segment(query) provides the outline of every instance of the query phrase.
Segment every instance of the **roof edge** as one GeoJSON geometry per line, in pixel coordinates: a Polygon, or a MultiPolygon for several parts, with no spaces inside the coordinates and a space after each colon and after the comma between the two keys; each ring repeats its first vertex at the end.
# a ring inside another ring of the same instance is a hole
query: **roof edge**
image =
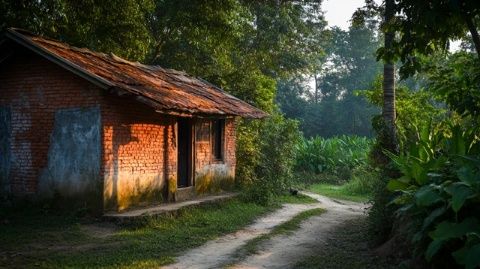
{"type": "Polygon", "coordinates": [[[86,71],[80,67],[73,63],[61,57],[57,56],[49,51],[39,46],[32,42],[27,38],[20,33],[18,33],[16,28],[8,28],[5,33],[5,37],[27,48],[50,61],[61,66],[62,67],[81,77],[98,86],[104,89],[114,86],[112,83],[96,75],[86,71]]]}

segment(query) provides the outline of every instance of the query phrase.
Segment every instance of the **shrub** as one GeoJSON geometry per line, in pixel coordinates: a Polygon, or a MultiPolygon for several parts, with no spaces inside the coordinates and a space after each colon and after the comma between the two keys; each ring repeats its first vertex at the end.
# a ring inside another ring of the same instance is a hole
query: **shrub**
{"type": "Polygon", "coordinates": [[[353,170],[352,177],[349,182],[348,182],[343,186],[346,192],[352,195],[366,195],[368,196],[372,194],[379,184],[381,186],[381,182],[379,173],[377,170],[361,167],[353,170]]]}
{"type": "Polygon", "coordinates": [[[273,112],[273,115],[262,121],[250,122],[244,122],[239,129],[237,159],[237,183],[246,189],[245,196],[246,199],[263,204],[269,203],[274,195],[278,195],[291,186],[291,181],[293,177],[293,167],[295,162],[296,148],[300,138],[297,121],[285,119],[282,115],[273,112]]]}

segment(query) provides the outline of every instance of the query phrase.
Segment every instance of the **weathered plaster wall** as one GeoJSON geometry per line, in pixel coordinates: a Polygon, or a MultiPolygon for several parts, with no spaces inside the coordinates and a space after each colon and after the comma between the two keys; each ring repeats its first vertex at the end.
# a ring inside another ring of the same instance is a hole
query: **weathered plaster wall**
{"type": "Polygon", "coordinates": [[[197,142],[195,144],[196,151],[195,154],[195,188],[198,193],[214,192],[223,189],[231,188],[234,182],[236,158],[235,153],[236,134],[235,133],[235,119],[230,118],[225,121],[224,146],[224,157],[223,161],[215,160],[212,151],[212,136],[209,141],[197,142]]]}
{"type": "Polygon", "coordinates": [[[104,166],[104,207],[108,210],[122,210],[132,206],[161,202],[166,198],[166,183],[168,178],[176,178],[176,149],[174,132],[175,128],[175,119],[155,112],[149,108],[131,100],[121,100],[117,98],[109,98],[105,103],[103,112],[104,136],[103,142],[104,152],[103,162],[104,166]]]}
{"type": "Polygon", "coordinates": [[[47,157],[48,161],[47,166],[42,171],[39,180],[38,192],[44,196],[49,197],[53,197],[56,191],[64,197],[78,198],[76,200],[83,200],[89,208],[101,208],[101,191],[103,182],[100,177],[101,145],[101,128],[100,107],[92,107],[90,108],[78,108],[60,109],[56,111],[54,122],[53,131],[50,137],[50,144],[47,157]]]}
{"type": "Polygon", "coordinates": [[[0,107],[0,198],[8,193],[10,188],[9,179],[10,165],[11,157],[10,146],[11,124],[11,119],[10,108],[5,106],[6,107],[0,107]]]}

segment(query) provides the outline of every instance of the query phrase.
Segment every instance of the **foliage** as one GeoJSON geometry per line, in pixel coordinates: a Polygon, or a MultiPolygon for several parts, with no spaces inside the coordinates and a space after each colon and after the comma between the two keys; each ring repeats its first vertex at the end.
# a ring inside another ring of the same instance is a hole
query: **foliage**
{"type": "Polygon", "coordinates": [[[412,223],[418,230],[413,239],[418,251],[434,264],[452,263],[450,253],[458,264],[464,265],[466,269],[480,266],[478,247],[480,235],[479,223],[480,219],[479,203],[480,191],[480,141],[478,135],[479,131],[478,126],[467,125],[447,124],[442,132],[438,132],[430,125],[422,126],[419,135],[419,140],[411,143],[408,150],[399,155],[390,155],[403,176],[388,183],[389,190],[401,192],[393,202],[403,206],[396,212],[400,215],[409,215],[416,221],[412,223]]]}
{"type": "MultiPolygon", "coordinates": [[[[435,97],[432,92],[424,89],[419,89],[417,90],[409,88],[406,83],[399,83],[396,88],[396,121],[397,133],[400,146],[400,149],[404,148],[409,141],[416,140],[418,137],[418,130],[415,128],[428,119],[438,121],[444,119],[446,110],[441,108],[441,105],[435,101],[435,97]]],[[[383,101],[382,78],[377,76],[377,79],[372,83],[371,90],[363,91],[358,91],[357,94],[366,98],[371,103],[381,108],[383,101]]],[[[372,121],[373,127],[377,134],[381,133],[381,128],[383,127],[381,115],[376,115],[372,121]]]]}
{"type": "Polygon", "coordinates": [[[351,94],[356,90],[367,88],[371,82],[375,79],[380,70],[381,65],[376,60],[374,56],[376,50],[380,45],[381,40],[376,30],[370,28],[365,25],[352,25],[347,32],[336,27],[330,29],[331,40],[326,47],[326,62],[320,71],[318,79],[320,94],[318,97],[322,100],[337,100],[346,95],[351,94]]]}
{"type": "MultiPolygon", "coordinates": [[[[417,127],[426,122],[439,122],[447,117],[447,113],[435,100],[434,93],[425,89],[419,87],[424,84],[413,83],[410,81],[403,81],[397,85],[396,92],[396,123],[399,146],[399,150],[402,151],[409,146],[412,141],[417,141],[419,131],[417,127]]],[[[391,235],[395,220],[393,216],[395,206],[390,204],[393,195],[386,189],[388,179],[398,175],[398,170],[390,164],[386,164],[383,152],[385,148],[382,143],[383,139],[379,137],[374,144],[370,153],[371,165],[378,166],[382,169],[380,173],[380,179],[373,190],[372,201],[372,206],[369,212],[369,220],[371,233],[377,243],[383,243],[391,235]]],[[[371,90],[360,92],[357,93],[364,97],[371,103],[380,107],[383,103],[382,77],[378,77],[374,82],[371,90]]],[[[383,134],[382,128],[384,128],[383,119],[382,115],[376,115],[372,121],[372,125],[378,136],[383,134]]]]}
{"type": "Polygon", "coordinates": [[[94,50],[109,53],[113,53],[131,60],[144,60],[150,48],[152,36],[147,27],[147,16],[153,9],[154,5],[153,0],[127,0],[101,1],[95,0],[85,1],[63,0],[27,1],[1,0],[0,5],[0,30],[10,27],[20,27],[38,34],[43,34],[49,37],[59,39],[74,45],[88,47],[94,50]]]}
{"type": "Polygon", "coordinates": [[[378,170],[373,168],[368,169],[360,167],[361,168],[354,169],[352,174],[352,178],[344,185],[342,187],[345,191],[345,193],[352,195],[356,195],[371,198],[374,192],[378,185],[381,185],[380,175],[378,170]]]}
{"type": "Polygon", "coordinates": [[[295,166],[295,170],[299,172],[314,175],[325,173],[339,177],[343,181],[350,180],[351,172],[355,167],[363,167],[367,165],[368,161],[368,153],[369,149],[372,144],[372,140],[364,137],[348,136],[341,136],[327,139],[320,137],[309,139],[304,138],[298,146],[298,155],[295,166]]]}
{"type": "Polygon", "coordinates": [[[444,100],[451,110],[456,112],[460,115],[471,115],[475,117],[480,116],[480,93],[477,86],[480,85],[480,61],[474,54],[465,52],[458,52],[446,57],[433,57],[425,61],[425,70],[428,89],[434,93],[435,97],[439,100],[444,100]]]}
{"type": "Polygon", "coordinates": [[[356,202],[366,202],[373,198],[376,189],[381,183],[379,172],[367,166],[360,166],[353,169],[351,173],[351,176],[346,183],[340,185],[336,180],[327,179],[335,176],[327,174],[323,176],[322,180],[315,182],[307,187],[310,191],[330,197],[339,199],[355,201],[356,202]]]}
{"type": "Polygon", "coordinates": [[[246,198],[264,204],[271,202],[273,196],[279,195],[285,190],[290,187],[293,176],[293,169],[296,153],[296,146],[299,142],[300,136],[298,129],[298,125],[296,121],[286,119],[281,115],[276,113],[263,121],[245,122],[239,126],[239,130],[237,139],[240,149],[237,155],[237,173],[236,178],[238,183],[247,188],[246,198]]]}
{"type": "MultiPolygon", "coordinates": [[[[440,1],[434,0],[419,1],[415,0],[396,0],[394,8],[395,19],[382,27],[397,32],[398,38],[393,40],[392,48],[388,50],[382,48],[378,50],[378,56],[387,60],[392,60],[399,59],[402,63],[401,72],[404,77],[412,75],[421,69],[420,56],[431,55],[439,51],[448,51],[450,40],[465,38],[470,31],[470,40],[474,41],[478,53],[480,53],[480,40],[475,42],[475,37],[478,33],[475,21],[480,14],[480,2],[473,0],[440,1]]],[[[379,6],[372,0],[366,0],[367,5],[356,12],[354,16],[354,21],[360,21],[377,16],[383,13],[384,9],[383,5],[379,6]]]]}

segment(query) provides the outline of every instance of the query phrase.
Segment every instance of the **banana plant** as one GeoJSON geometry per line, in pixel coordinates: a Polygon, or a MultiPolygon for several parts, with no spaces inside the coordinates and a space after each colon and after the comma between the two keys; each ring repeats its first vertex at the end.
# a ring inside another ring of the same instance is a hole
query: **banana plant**
{"type": "Polygon", "coordinates": [[[445,134],[434,131],[437,129],[430,125],[423,126],[418,129],[418,141],[411,144],[409,149],[398,155],[386,153],[403,175],[388,182],[388,189],[398,194],[392,202],[400,205],[397,215],[407,215],[411,218],[422,220],[418,232],[413,236],[413,241],[420,250],[425,244],[426,248],[423,251],[425,258],[429,261],[440,252],[450,252],[458,264],[470,269],[480,267],[480,146],[477,127],[466,128],[459,125],[448,124],[445,134]],[[451,247],[460,245],[460,248],[451,247]]]}

